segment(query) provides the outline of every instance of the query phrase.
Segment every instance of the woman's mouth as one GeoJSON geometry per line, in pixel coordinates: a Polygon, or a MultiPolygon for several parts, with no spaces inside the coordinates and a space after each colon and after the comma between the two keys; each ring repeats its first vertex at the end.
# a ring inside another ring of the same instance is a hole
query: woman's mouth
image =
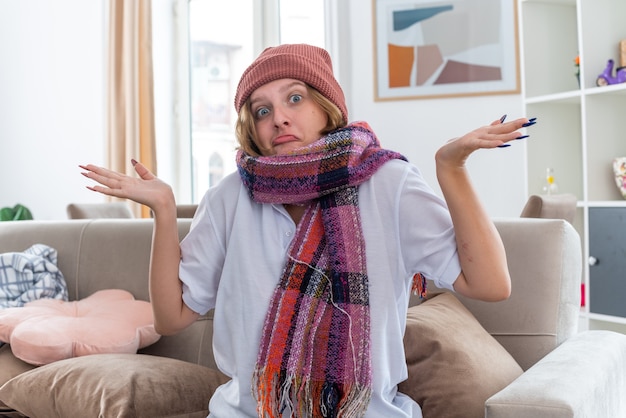
{"type": "Polygon", "coordinates": [[[273,140],[272,145],[275,146],[281,145],[286,143],[296,141],[297,139],[295,136],[291,135],[282,135],[277,137],[273,140]]]}

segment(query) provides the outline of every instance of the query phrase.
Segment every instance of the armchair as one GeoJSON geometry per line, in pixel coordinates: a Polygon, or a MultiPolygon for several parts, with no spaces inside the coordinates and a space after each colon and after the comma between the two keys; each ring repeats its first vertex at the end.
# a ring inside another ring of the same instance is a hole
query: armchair
{"type": "Polygon", "coordinates": [[[578,331],[578,320],[580,312],[580,285],[582,266],[582,255],[579,236],[571,224],[562,220],[544,219],[518,219],[496,224],[504,242],[512,281],[512,295],[508,300],[493,304],[470,300],[462,300],[485,328],[513,355],[524,371],[522,375],[505,388],[488,399],[485,404],[485,418],[541,418],[626,417],[626,335],[610,331],[578,331]]]}
{"type": "Polygon", "coordinates": [[[547,195],[530,195],[519,217],[528,218],[541,218],[564,219],[571,223],[575,220],[577,199],[575,195],[566,193],[565,194],[547,195]]]}

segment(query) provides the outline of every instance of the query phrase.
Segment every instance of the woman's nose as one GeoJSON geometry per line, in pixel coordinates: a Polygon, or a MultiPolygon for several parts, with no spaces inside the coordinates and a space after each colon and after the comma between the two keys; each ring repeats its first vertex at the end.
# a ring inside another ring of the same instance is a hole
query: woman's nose
{"type": "Polygon", "coordinates": [[[276,127],[279,127],[284,125],[288,125],[290,124],[290,120],[287,112],[279,107],[274,108],[274,122],[276,127]]]}

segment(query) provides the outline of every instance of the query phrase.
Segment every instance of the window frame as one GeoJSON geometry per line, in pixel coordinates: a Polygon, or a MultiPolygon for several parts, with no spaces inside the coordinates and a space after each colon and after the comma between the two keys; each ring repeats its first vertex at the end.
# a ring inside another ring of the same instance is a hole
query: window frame
{"type": "MultiPolygon", "coordinates": [[[[170,105],[171,111],[171,120],[169,129],[157,130],[157,158],[158,176],[172,186],[177,202],[182,203],[198,203],[204,193],[195,192],[196,184],[192,147],[191,105],[191,49],[189,31],[189,5],[192,0],[172,0],[172,46],[167,65],[171,66],[172,81],[168,87],[171,91],[170,105]]],[[[253,52],[255,57],[268,46],[280,44],[280,0],[253,0],[253,52]]],[[[338,50],[337,33],[338,24],[337,13],[343,0],[313,0],[324,2],[324,39],[325,47],[333,58],[335,74],[339,78],[339,62],[333,53],[338,50]]],[[[153,25],[153,30],[160,30],[153,25]]],[[[164,59],[158,64],[165,64],[164,59]]],[[[155,101],[158,95],[155,91],[155,101]]]]}

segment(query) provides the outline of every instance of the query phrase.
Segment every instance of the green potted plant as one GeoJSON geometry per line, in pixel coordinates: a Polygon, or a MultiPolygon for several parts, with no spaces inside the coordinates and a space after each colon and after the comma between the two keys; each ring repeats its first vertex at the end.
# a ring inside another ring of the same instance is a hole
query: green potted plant
{"type": "Polygon", "coordinates": [[[31,211],[28,208],[21,204],[17,204],[13,207],[5,207],[0,209],[0,221],[26,220],[32,220],[33,218],[31,211]]]}

